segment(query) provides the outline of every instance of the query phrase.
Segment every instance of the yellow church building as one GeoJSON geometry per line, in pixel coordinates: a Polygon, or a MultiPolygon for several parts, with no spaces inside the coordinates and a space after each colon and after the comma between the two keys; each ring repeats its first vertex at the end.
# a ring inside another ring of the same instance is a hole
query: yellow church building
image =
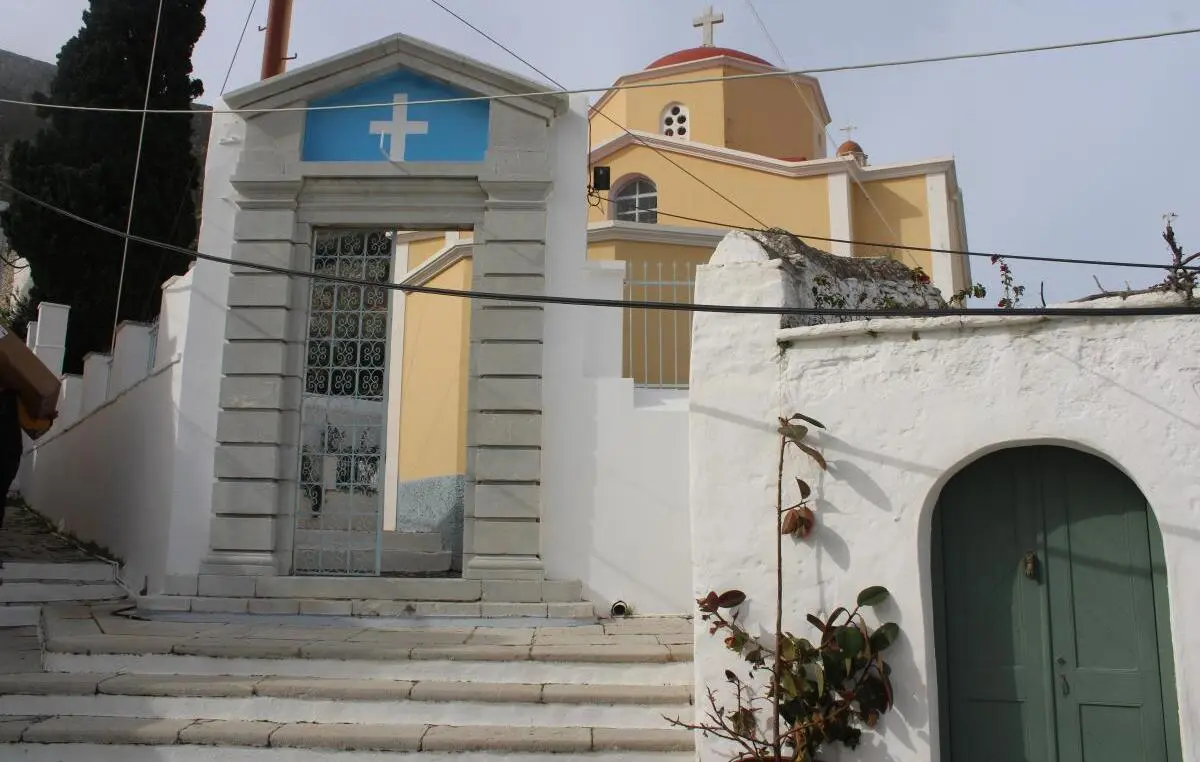
{"type": "MultiPolygon", "coordinates": [[[[588,259],[626,263],[625,296],[631,300],[691,302],[695,266],[707,262],[717,244],[733,228],[785,228],[817,247],[848,258],[889,256],[923,270],[946,297],[970,285],[967,257],[903,248],[964,250],[967,246],[964,213],[953,158],[872,165],[861,145],[848,139],[829,155],[831,117],[820,83],[811,76],[786,74],[757,55],[712,45],[712,25],[723,19],[709,13],[694,24],[704,29],[704,45],[667,54],[640,71],[622,76],[594,104],[590,119],[590,164],[593,179],[608,178],[608,188],[589,191],[588,259]]],[[[408,489],[420,491],[419,504],[430,500],[426,491],[457,490],[466,469],[467,375],[470,305],[464,300],[409,293],[394,313],[389,361],[402,372],[390,374],[389,399],[399,399],[400,414],[390,418],[387,440],[404,443],[388,466],[385,527],[392,528],[397,504],[409,504],[408,489]]],[[[687,389],[691,314],[633,309],[624,315],[624,375],[640,388],[687,389]]],[[[471,233],[417,231],[396,233],[398,279],[405,284],[460,289],[471,288],[471,233]]],[[[443,533],[458,534],[458,527],[445,526],[443,533]]],[[[457,499],[448,493],[433,502],[457,499]]]]}

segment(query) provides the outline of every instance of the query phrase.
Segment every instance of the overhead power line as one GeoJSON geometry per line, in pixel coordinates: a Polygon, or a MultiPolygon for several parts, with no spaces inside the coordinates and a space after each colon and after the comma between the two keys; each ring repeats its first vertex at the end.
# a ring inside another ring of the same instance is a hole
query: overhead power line
{"type": "Polygon", "coordinates": [[[629,309],[647,309],[707,313],[836,316],[871,318],[994,316],[1037,316],[1078,318],[1200,315],[1200,306],[1127,307],[1123,308],[1051,307],[1026,309],[984,308],[967,310],[955,308],[897,309],[870,309],[811,307],[799,308],[722,305],[636,300],[618,300],[461,290],[383,282],[318,273],[306,270],[239,261],[123,232],[51,204],[0,180],[0,187],[36,205],[76,222],[120,238],[202,260],[278,274],[341,284],[389,289],[403,292],[495,301],[629,309]]]}
{"type": "MultiPolygon", "coordinates": [[[[585,88],[545,90],[493,95],[485,95],[408,101],[408,106],[516,99],[549,95],[605,93],[609,91],[669,87],[694,84],[777,77],[804,76],[989,58],[1101,46],[1200,34],[1200,27],[1195,27],[1134,35],[1046,45],[865,63],[791,70],[780,70],[695,78],[665,82],[643,82],[585,88]]],[[[225,113],[248,114],[305,111],[321,111],[392,107],[392,102],[262,108],[226,109],[213,110],[216,114],[225,113]]],[[[109,113],[140,113],[144,110],[129,108],[43,103],[11,99],[0,99],[0,103],[47,109],[86,111],[109,113]]],[[[192,114],[188,109],[146,109],[151,114],[192,114]]]]}
{"type": "MultiPolygon", "coordinates": [[[[974,251],[900,244],[880,243],[860,240],[828,237],[799,232],[785,231],[798,238],[833,243],[843,243],[874,248],[895,249],[932,253],[937,253],[976,257],[996,258],[1009,260],[1099,266],[1139,268],[1168,270],[1181,268],[1170,264],[1101,260],[974,251]]],[[[667,212],[660,208],[655,211],[659,216],[704,224],[712,227],[763,233],[770,232],[768,228],[757,228],[667,212]]],[[[1200,265],[1186,265],[1181,269],[1200,271],[1200,265]]],[[[596,198],[612,203],[611,197],[593,193],[596,198]]]]}

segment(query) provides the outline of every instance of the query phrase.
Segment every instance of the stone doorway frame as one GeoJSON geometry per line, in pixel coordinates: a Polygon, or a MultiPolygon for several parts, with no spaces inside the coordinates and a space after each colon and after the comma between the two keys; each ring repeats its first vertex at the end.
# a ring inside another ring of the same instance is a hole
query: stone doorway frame
{"type": "MultiPolygon", "coordinates": [[[[241,155],[230,181],[237,195],[231,257],[238,262],[310,269],[314,228],[338,227],[474,231],[472,288],[480,291],[539,294],[544,292],[548,199],[553,186],[552,123],[569,109],[565,94],[491,100],[488,152],[482,164],[301,162],[304,111],[247,114],[241,155]]],[[[309,279],[235,266],[231,269],[221,375],[220,407],[208,554],[199,571],[205,575],[263,576],[291,574],[294,515],[297,504],[300,421],[309,279]]],[[[463,577],[542,580],[540,513],[543,308],[525,303],[473,301],[471,311],[463,577]]],[[[229,107],[237,109],[290,107],[403,67],[481,95],[535,92],[545,88],[401,35],[396,36],[224,96],[229,107]]]]}

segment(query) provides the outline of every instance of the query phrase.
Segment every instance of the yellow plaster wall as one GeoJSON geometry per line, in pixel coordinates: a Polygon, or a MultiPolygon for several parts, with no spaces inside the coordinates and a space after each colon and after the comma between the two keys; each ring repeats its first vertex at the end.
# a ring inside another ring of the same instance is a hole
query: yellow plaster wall
{"type": "MultiPolygon", "coordinates": [[[[820,109],[811,88],[781,77],[729,80],[723,83],[726,114],[725,147],[771,157],[793,159],[800,156],[810,161],[824,156],[818,143],[825,127],[820,109]]],[[[741,71],[732,68],[725,70],[728,76],[741,71]]]]}
{"type": "Polygon", "coordinates": [[[414,269],[432,257],[446,246],[445,233],[440,233],[435,237],[427,239],[408,242],[408,270],[414,269]]]}
{"type": "MultiPolygon", "coordinates": [[[[616,91],[600,111],[628,129],[659,134],[659,118],[668,104],[679,103],[686,105],[689,110],[689,136],[691,140],[718,146],[725,144],[725,115],[726,110],[724,82],[714,81],[679,85],[672,87],[646,87],[616,91]]],[[[591,116],[591,146],[596,146],[625,133],[621,128],[598,113],[591,116]]],[[[667,84],[725,75],[725,67],[713,67],[647,80],[667,84]]]]}
{"type": "MultiPolygon", "coordinates": [[[[923,247],[930,246],[928,206],[925,176],[919,176],[864,182],[866,192],[856,183],[852,183],[852,220],[853,238],[858,241],[888,244],[898,243],[923,247]]],[[[931,253],[877,247],[856,245],[853,255],[863,257],[892,256],[910,267],[921,267],[928,275],[933,273],[931,253]]]]}
{"type": "MultiPolygon", "coordinates": [[[[424,294],[410,294],[405,299],[401,402],[400,409],[399,478],[403,481],[464,473],[466,466],[466,422],[470,306],[467,300],[424,294]]],[[[471,284],[471,260],[465,258],[430,281],[429,286],[453,289],[469,289],[471,284]]]]}
{"type": "MultiPolygon", "coordinates": [[[[588,260],[626,261],[628,285],[624,294],[625,299],[682,303],[694,300],[695,266],[708,262],[715,247],[692,246],[631,241],[609,241],[589,245],[588,260]]],[[[684,386],[689,382],[691,314],[686,312],[639,309],[626,309],[623,322],[623,376],[643,385],[684,386]]]]}
{"type": "MultiPolygon", "coordinates": [[[[827,181],[824,176],[791,178],[686,155],[671,154],[673,160],[755,215],[766,227],[779,226],[796,232],[822,236],[829,236],[829,209],[827,181]]],[[[615,192],[623,178],[633,174],[643,174],[655,182],[659,195],[659,224],[684,227],[745,226],[760,227],[760,223],[702,185],[654,151],[642,145],[632,145],[603,160],[611,168],[615,192]],[[698,222],[670,217],[665,213],[674,213],[707,221],[698,222]]],[[[609,204],[603,201],[599,207],[589,206],[589,223],[609,220],[609,204]]]]}

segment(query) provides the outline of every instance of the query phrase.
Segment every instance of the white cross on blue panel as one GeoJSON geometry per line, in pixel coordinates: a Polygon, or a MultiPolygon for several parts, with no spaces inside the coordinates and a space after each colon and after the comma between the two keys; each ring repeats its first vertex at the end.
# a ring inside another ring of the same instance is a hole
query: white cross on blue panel
{"type": "Polygon", "coordinates": [[[356,108],[307,111],[301,160],[328,162],[348,161],[357,162],[483,162],[488,145],[490,108],[487,100],[444,103],[419,103],[423,101],[469,97],[473,95],[410,71],[400,70],[311,102],[316,107],[367,104],[393,104],[356,108]]]}

